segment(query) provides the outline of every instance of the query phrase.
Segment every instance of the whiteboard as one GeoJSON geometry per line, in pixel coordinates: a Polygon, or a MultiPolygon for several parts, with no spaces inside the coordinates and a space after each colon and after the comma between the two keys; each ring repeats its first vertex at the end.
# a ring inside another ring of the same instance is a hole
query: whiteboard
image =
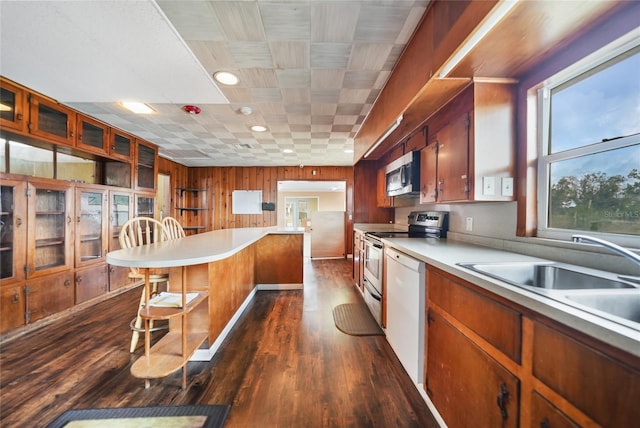
{"type": "Polygon", "coordinates": [[[262,214],[262,190],[234,190],[232,193],[232,214],[262,214]]]}

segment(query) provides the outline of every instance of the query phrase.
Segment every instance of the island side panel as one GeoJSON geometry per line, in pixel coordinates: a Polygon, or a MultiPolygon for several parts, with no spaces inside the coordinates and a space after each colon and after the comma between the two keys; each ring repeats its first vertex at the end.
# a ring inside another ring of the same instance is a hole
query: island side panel
{"type": "Polygon", "coordinates": [[[304,236],[301,232],[297,234],[271,234],[264,237],[256,243],[256,284],[303,284],[303,244],[304,236]]]}
{"type": "Polygon", "coordinates": [[[256,244],[253,244],[227,258],[217,261],[208,264],[209,289],[209,344],[213,343],[255,287],[255,260],[256,244]]]}

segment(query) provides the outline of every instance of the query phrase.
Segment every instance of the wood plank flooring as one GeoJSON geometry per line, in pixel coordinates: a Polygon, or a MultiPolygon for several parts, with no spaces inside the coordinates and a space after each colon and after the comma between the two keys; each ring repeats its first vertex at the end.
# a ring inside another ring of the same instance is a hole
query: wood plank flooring
{"type": "Polygon", "coordinates": [[[166,378],[151,381],[151,388],[144,390],[144,380],[133,378],[129,371],[131,364],[144,352],[140,344],[134,355],[127,352],[130,335],[128,325],[137,304],[139,293],[136,289],[77,313],[21,337],[0,345],[0,427],[46,426],[67,409],[196,404],[232,404],[227,427],[437,427],[435,421],[383,336],[356,337],[343,334],[333,325],[332,308],[339,304],[359,301],[361,297],[351,282],[351,263],[344,259],[305,262],[305,289],[295,291],[259,291],[212,361],[188,363],[187,389],[181,390],[181,371],[166,378]]]}

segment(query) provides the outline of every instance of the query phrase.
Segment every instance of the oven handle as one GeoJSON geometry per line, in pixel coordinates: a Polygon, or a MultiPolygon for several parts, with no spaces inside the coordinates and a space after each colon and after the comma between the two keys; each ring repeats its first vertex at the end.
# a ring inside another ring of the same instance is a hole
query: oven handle
{"type": "Polygon", "coordinates": [[[367,245],[375,247],[381,249],[383,248],[383,245],[376,242],[375,242],[368,240],[365,237],[365,245],[367,245]]]}
{"type": "Polygon", "coordinates": [[[381,302],[382,297],[377,295],[377,291],[374,289],[372,290],[370,285],[369,284],[368,286],[369,282],[365,277],[364,279],[364,286],[371,297],[381,302]]]}

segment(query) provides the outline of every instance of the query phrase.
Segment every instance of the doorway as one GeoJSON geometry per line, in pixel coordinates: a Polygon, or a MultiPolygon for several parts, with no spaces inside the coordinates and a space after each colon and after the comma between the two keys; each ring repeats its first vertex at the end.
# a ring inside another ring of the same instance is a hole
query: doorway
{"type": "Polygon", "coordinates": [[[312,213],[318,210],[319,197],[313,197],[302,198],[296,197],[284,197],[285,205],[285,216],[284,214],[285,227],[304,228],[308,228],[310,219],[312,213]]]}
{"type": "Polygon", "coordinates": [[[171,203],[171,185],[170,175],[161,173],[158,173],[158,180],[157,203],[156,215],[157,219],[162,220],[166,216],[172,216],[171,203]]]}

